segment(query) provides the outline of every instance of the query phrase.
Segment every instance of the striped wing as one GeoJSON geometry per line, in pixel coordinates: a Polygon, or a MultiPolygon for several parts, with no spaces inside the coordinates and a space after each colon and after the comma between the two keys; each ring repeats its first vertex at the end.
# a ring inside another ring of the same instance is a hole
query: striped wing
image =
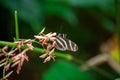
{"type": "Polygon", "coordinates": [[[60,36],[56,36],[57,39],[56,42],[55,48],[62,51],[68,50],[71,51],[77,51],[78,50],[78,46],[72,41],[68,39],[64,38],[60,36]]]}

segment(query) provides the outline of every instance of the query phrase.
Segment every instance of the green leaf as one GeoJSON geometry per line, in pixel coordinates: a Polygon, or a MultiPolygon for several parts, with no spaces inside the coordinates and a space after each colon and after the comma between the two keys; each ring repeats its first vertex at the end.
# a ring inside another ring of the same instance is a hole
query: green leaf
{"type": "Polygon", "coordinates": [[[112,0],[101,0],[103,1],[99,0],[67,0],[67,1],[70,5],[83,7],[92,6],[103,6],[108,5],[106,4],[114,1],[112,0]]]}
{"type": "Polygon", "coordinates": [[[20,18],[22,20],[31,26],[34,31],[35,32],[39,32],[40,29],[42,29],[40,21],[42,19],[42,15],[41,11],[40,4],[37,0],[10,0],[12,1],[8,0],[3,0],[5,1],[0,1],[0,4],[8,9],[11,13],[13,16],[13,11],[16,10],[18,11],[19,20],[20,18]]]}
{"type": "Polygon", "coordinates": [[[114,32],[114,26],[113,22],[106,18],[103,18],[105,19],[101,19],[103,20],[101,21],[104,28],[110,32],[114,32]]]}
{"type": "Polygon", "coordinates": [[[63,19],[67,21],[68,21],[69,24],[74,25],[78,24],[78,20],[73,10],[68,6],[62,4],[56,3],[47,3],[49,2],[45,3],[45,5],[43,5],[45,12],[46,13],[49,15],[59,16],[58,17],[63,19]]]}
{"type": "Polygon", "coordinates": [[[116,80],[120,80],[120,78],[116,78],[118,79],[114,79],[116,80]]]}
{"type": "Polygon", "coordinates": [[[75,65],[69,62],[61,61],[57,61],[59,62],[55,62],[49,70],[45,73],[44,72],[43,79],[44,80],[95,80],[93,79],[86,73],[82,71],[75,65]]]}

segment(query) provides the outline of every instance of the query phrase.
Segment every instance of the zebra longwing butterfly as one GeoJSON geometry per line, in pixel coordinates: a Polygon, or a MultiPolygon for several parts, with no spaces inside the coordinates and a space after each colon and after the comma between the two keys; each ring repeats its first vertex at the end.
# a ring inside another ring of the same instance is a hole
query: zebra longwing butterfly
{"type": "Polygon", "coordinates": [[[78,49],[78,48],[77,44],[70,40],[66,38],[67,37],[61,34],[59,34],[55,37],[57,38],[56,41],[55,48],[62,51],[67,51],[65,50],[73,51],[77,51],[78,49]]]}

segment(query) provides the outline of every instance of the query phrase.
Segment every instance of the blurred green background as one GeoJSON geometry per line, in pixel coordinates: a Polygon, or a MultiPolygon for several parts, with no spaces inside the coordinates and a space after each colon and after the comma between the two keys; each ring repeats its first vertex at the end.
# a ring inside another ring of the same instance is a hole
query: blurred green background
{"type": "MultiPolygon", "coordinates": [[[[15,74],[10,77],[10,80],[113,80],[118,77],[119,77],[119,74],[115,71],[106,63],[99,66],[98,69],[91,69],[91,68],[87,71],[83,71],[80,69],[81,61],[83,61],[82,65],[87,60],[96,55],[100,54],[100,45],[105,41],[114,35],[116,30],[117,30],[116,23],[117,18],[120,18],[120,14],[118,14],[120,6],[120,0],[0,0],[0,40],[7,41],[12,41],[15,36],[15,27],[14,14],[14,10],[18,10],[19,22],[20,38],[34,38],[33,36],[38,33],[42,30],[42,28],[46,27],[45,33],[51,32],[55,32],[67,34],[67,38],[71,39],[73,41],[79,46],[79,50],[76,52],[70,52],[66,51],[61,53],[65,54],[69,54],[72,55],[75,59],[75,61],[68,61],[58,57],[56,57],[56,61],[51,61],[44,64],[43,59],[39,59],[39,54],[35,53],[31,53],[29,54],[30,58],[30,61],[25,63],[19,76],[15,74]]],[[[118,26],[120,26],[119,23],[118,26]]]]}

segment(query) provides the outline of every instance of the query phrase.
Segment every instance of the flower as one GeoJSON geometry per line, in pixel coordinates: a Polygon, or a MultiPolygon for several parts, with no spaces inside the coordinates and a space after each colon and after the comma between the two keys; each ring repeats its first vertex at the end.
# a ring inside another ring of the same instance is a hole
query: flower
{"type": "Polygon", "coordinates": [[[29,39],[24,40],[18,41],[13,42],[17,45],[17,50],[18,48],[19,52],[21,51],[21,47],[27,45],[28,49],[33,50],[33,48],[32,44],[33,40],[29,39]]]}
{"type": "Polygon", "coordinates": [[[40,35],[35,35],[34,37],[42,44],[45,49],[46,53],[38,57],[43,58],[45,58],[43,63],[45,63],[51,60],[52,58],[55,62],[54,49],[55,51],[56,37],[57,34],[55,33],[49,32],[51,33],[45,34],[43,33],[45,29],[44,27],[43,30],[38,34],[40,35]]]}
{"type": "Polygon", "coordinates": [[[14,72],[12,71],[11,71],[6,75],[4,76],[2,80],[9,80],[7,78],[14,72]]]}
{"type": "Polygon", "coordinates": [[[16,72],[17,70],[17,74],[19,74],[20,71],[23,64],[25,60],[28,61],[29,61],[28,56],[27,57],[26,52],[30,49],[26,49],[24,50],[17,55],[9,59],[13,61],[11,62],[16,62],[11,66],[14,67],[16,65],[18,65],[17,68],[16,72]]]}
{"type": "Polygon", "coordinates": [[[43,58],[45,58],[43,63],[45,63],[51,60],[52,58],[55,62],[55,57],[53,53],[54,53],[55,48],[54,48],[48,53],[46,53],[38,57],[43,58]]]}

